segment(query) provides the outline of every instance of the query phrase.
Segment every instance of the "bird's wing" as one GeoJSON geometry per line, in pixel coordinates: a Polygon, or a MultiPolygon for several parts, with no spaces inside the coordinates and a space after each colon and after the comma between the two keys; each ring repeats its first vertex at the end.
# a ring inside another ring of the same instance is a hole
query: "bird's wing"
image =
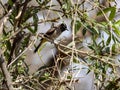
{"type": "Polygon", "coordinates": [[[46,32],[46,35],[51,35],[55,32],[56,28],[57,27],[54,27],[50,29],[46,32]]]}

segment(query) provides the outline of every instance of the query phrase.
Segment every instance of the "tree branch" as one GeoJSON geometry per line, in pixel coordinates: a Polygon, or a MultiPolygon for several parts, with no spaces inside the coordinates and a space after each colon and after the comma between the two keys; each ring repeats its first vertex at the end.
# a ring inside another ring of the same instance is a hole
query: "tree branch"
{"type": "Polygon", "coordinates": [[[12,87],[12,82],[10,74],[7,69],[5,61],[2,56],[1,54],[0,59],[0,66],[3,74],[6,80],[6,83],[8,90],[14,90],[13,85],[12,87]]]}

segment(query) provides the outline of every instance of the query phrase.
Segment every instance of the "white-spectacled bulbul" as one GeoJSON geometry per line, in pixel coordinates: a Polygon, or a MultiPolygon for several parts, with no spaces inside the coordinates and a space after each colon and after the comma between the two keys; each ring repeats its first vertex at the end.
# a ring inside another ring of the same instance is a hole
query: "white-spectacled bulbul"
{"type": "Polygon", "coordinates": [[[51,39],[49,40],[54,40],[58,37],[60,36],[63,31],[68,30],[67,27],[68,26],[64,23],[60,24],[58,26],[54,26],[45,33],[44,36],[45,38],[42,38],[41,41],[36,48],[35,47],[34,53],[36,53],[41,45],[48,40],[44,39],[47,38],[51,39]]]}

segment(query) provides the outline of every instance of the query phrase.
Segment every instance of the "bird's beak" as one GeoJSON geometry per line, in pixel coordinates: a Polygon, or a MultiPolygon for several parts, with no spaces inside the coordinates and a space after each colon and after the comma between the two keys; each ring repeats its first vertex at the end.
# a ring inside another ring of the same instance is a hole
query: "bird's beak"
{"type": "Polygon", "coordinates": [[[65,30],[70,31],[68,29],[65,30]]]}

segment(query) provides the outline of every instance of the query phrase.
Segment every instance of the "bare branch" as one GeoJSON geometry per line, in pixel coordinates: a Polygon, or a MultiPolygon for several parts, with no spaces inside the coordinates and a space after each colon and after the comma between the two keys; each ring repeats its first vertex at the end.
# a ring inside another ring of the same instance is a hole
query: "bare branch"
{"type": "Polygon", "coordinates": [[[0,59],[0,66],[4,76],[6,80],[6,83],[8,90],[14,90],[13,87],[11,78],[10,74],[7,69],[5,61],[2,56],[1,54],[0,59]]]}

